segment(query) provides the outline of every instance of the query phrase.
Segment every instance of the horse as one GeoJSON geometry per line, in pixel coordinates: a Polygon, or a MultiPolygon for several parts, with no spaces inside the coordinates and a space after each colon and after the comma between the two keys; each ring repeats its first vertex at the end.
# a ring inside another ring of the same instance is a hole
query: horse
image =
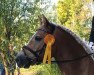
{"type": "Polygon", "coordinates": [[[44,39],[46,35],[50,34],[54,36],[55,40],[54,44],[52,46],[51,53],[51,57],[54,57],[60,69],[61,73],[61,75],[94,75],[94,62],[92,58],[91,59],[91,54],[89,54],[88,55],[87,50],[91,49],[80,39],[82,38],[79,37],[74,33],[70,30],[66,28],[63,26],[58,25],[53,23],[49,21],[48,20],[43,14],[39,19],[40,26],[37,30],[36,32],[29,41],[27,45],[23,46],[21,51],[17,54],[16,59],[16,61],[19,67],[29,68],[30,65],[38,64],[42,63],[45,51],[46,45],[44,42],[44,39]]]}

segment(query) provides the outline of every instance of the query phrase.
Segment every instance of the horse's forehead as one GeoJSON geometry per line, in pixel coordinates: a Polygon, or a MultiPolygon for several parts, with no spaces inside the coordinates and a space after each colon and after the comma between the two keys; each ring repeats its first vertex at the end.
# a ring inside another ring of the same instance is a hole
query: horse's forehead
{"type": "Polygon", "coordinates": [[[46,31],[46,27],[43,25],[38,28],[39,29],[45,29],[46,31]]]}
{"type": "Polygon", "coordinates": [[[34,34],[45,34],[45,32],[47,29],[43,26],[42,26],[38,28],[36,33],[34,34]]]}
{"type": "Polygon", "coordinates": [[[37,30],[38,31],[34,34],[36,35],[40,35],[38,36],[42,35],[41,36],[45,33],[41,30],[37,30]]]}
{"type": "Polygon", "coordinates": [[[46,30],[46,28],[44,27],[39,27],[33,36],[39,35],[40,37],[40,35],[43,36],[44,36],[46,30]],[[44,29],[45,31],[43,31],[44,29]]]}

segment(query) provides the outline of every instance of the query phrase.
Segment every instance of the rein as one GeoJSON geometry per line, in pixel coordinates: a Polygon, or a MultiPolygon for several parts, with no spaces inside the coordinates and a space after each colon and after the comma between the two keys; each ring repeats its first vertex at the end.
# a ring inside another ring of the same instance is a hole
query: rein
{"type": "Polygon", "coordinates": [[[94,53],[89,53],[91,54],[87,54],[77,58],[65,60],[61,60],[51,61],[51,62],[64,63],[74,62],[82,59],[89,56],[93,55],[94,53]]]}

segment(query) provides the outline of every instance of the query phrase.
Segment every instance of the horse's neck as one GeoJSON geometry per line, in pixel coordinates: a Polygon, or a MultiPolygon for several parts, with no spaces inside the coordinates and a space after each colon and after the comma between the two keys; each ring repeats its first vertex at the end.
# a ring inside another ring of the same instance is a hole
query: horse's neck
{"type": "MultiPolygon", "coordinates": [[[[71,41],[69,41],[65,39],[69,37],[66,36],[66,38],[64,34],[64,37],[62,32],[62,34],[60,33],[61,34],[57,33],[56,36],[56,43],[53,49],[53,54],[54,58],[58,61],[69,60],[70,59],[74,59],[74,58],[82,56],[84,54],[86,54],[84,51],[80,52],[81,48],[79,48],[79,46],[76,47],[72,45],[72,43],[71,44],[69,43],[73,41],[72,40],[71,38],[71,41]]],[[[88,71],[88,67],[93,66],[94,68],[94,62],[93,65],[91,65],[92,63],[92,60],[90,64],[89,58],[90,60],[90,57],[87,57],[81,60],[74,61],[66,63],[59,63],[57,62],[61,71],[62,72],[66,74],[64,75],[90,75],[88,74],[89,69],[88,71]],[[86,70],[87,72],[85,72],[86,70]],[[88,66],[89,65],[91,66],[88,66]]],[[[89,74],[92,75],[94,74],[89,74]]],[[[73,43],[74,44],[74,41],[73,43]]]]}
{"type": "MultiPolygon", "coordinates": [[[[89,61],[89,57],[87,57],[85,58],[80,60],[69,62],[62,63],[64,62],[60,63],[62,62],[59,63],[58,61],[57,63],[60,69],[62,74],[60,75],[65,75],[63,74],[68,75],[93,75],[94,73],[90,74],[87,74],[93,72],[92,69],[93,71],[94,63],[91,62],[93,61],[89,61]]],[[[59,46],[63,44],[61,43],[59,44],[56,46],[55,45],[56,48],[54,49],[57,49],[54,55],[55,60],[60,61],[74,59],[75,57],[75,55],[73,52],[65,50],[66,49],[61,46],[61,47],[59,46]]],[[[76,57],[80,57],[78,56],[76,56],[76,57]]]]}
{"type": "MultiPolygon", "coordinates": [[[[56,63],[58,64],[59,67],[60,68],[62,75],[81,75],[79,74],[80,71],[79,71],[82,67],[81,66],[85,67],[86,65],[89,65],[84,63],[83,61],[81,62],[81,60],[80,61],[65,62],[65,63],[62,62],[59,63],[59,62],[56,63]],[[83,65],[84,65],[84,66],[83,65]],[[75,72],[75,73],[74,72],[75,72]]],[[[69,52],[66,51],[66,52],[63,52],[64,49],[63,48],[57,48],[57,52],[56,52],[54,57],[56,61],[63,61],[63,60],[69,60],[75,58],[75,56],[74,57],[72,55],[71,56],[69,52]]],[[[86,75],[85,73],[84,75],[86,75]]]]}

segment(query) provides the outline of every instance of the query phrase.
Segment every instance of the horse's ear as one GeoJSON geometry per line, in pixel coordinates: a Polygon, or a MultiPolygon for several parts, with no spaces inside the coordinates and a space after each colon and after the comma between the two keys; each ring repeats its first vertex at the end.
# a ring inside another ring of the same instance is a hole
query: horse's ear
{"type": "Polygon", "coordinates": [[[49,22],[46,17],[42,14],[42,22],[44,26],[46,26],[50,23],[49,22]]]}
{"type": "Polygon", "coordinates": [[[55,28],[55,26],[50,23],[44,15],[42,15],[42,18],[43,22],[42,22],[46,29],[51,33],[53,33],[53,32],[55,28]]]}
{"type": "Polygon", "coordinates": [[[45,16],[43,15],[42,14],[43,18],[43,24],[47,30],[51,33],[53,33],[54,29],[55,31],[55,26],[49,22],[45,16]]]}
{"type": "Polygon", "coordinates": [[[42,24],[42,20],[40,16],[38,16],[38,19],[41,26],[42,24]]]}
{"type": "Polygon", "coordinates": [[[41,16],[38,16],[38,20],[39,18],[40,25],[45,26],[46,26],[50,23],[49,22],[46,17],[42,14],[41,16]]]}
{"type": "Polygon", "coordinates": [[[43,14],[40,16],[38,16],[39,22],[40,20],[40,25],[45,27],[49,32],[54,32],[52,31],[56,28],[52,25],[51,24],[43,14]]]}

